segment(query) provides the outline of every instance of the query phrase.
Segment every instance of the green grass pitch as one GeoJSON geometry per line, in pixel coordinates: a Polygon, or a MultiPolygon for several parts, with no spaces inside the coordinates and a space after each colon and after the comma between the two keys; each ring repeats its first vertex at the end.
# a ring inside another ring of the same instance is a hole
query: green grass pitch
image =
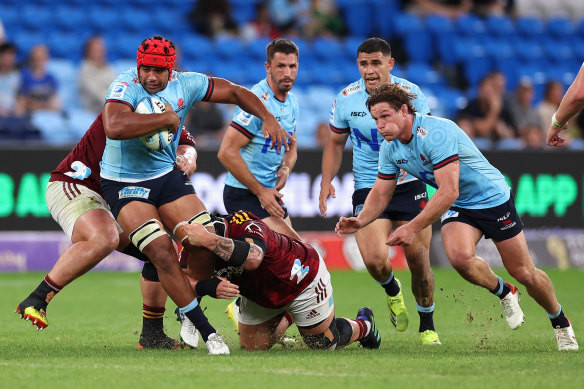
{"type": "MultiPolygon", "coordinates": [[[[417,315],[408,272],[397,272],[403,286],[410,315],[410,326],[405,333],[397,333],[391,326],[382,289],[364,272],[332,272],[336,314],[353,318],[360,306],[372,306],[382,337],[380,350],[365,350],[356,345],[334,352],[314,352],[301,345],[286,349],[278,345],[268,352],[246,352],[239,349],[236,334],[223,312],[228,302],[206,298],[202,304],[211,321],[228,342],[231,356],[209,356],[203,343],[197,350],[140,350],[136,349],[141,323],[141,301],[138,284],[138,274],[92,272],[68,286],[53,300],[48,309],[49,327],[40,333],[13,313],[16,306],[42,279],[42,273],[0,274],[0,388],[298,388],[492,388],[502,386],[512,388],[584,388],[584,358],[582,349],[576,352],[558,352],[550,323],[544,312],[523,290],[521,304],[526,315],[526,322],[514,332],[506,326],[497,298],[465,281],[451,269],[435,269],[435,323],[443,345],[425,348],[419,344],[417,315]]],[[[577,270],[564,271],[548,270],[561,302],[584,348],[584,305],[582,298],[584,272],[577,270]]],[[[173,315],[175,305],[168,301],[165,325],[168,334],[177,338],[179,327],[173,315]]],[[[505,272],[497,271],[506,280],[513,281],[505,272]]],[[[298,338],[295,328],[287,333],[298,338]]]]}

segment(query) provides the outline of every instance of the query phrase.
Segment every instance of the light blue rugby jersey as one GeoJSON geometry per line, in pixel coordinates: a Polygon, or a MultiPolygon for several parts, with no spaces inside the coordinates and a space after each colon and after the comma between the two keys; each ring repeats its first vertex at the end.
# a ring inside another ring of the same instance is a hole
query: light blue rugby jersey
{"type": "MultiPolygon", "coordinates": [[[[263,122],[259,118],[248,113],[237,107],[232,120],[231,125],[251,141],[240,150],[240,154],[254,177],[266,188],[274,188],[276,184],[276,174],[284,156],[284,151],[280,152],[270,148],[270,138],[265,139],[261,130],[263,122]]],[[[299,113],[299,107],[297,98],[292,92],[288,92],[286,100],[282,101],[277,99],[265,79],[252,87],[251,91],[259,97],[269,110],[276,118],[280,124],[290,135],[294,133],[299,113]]],[[[248,189],[229,172],[225,179],[225,184],[230,186],[248,189]]]]}
{"type": "Polygon", "coordinates": [[[500,171],[491,165],[488,161],[476,147],[470,138],[452,121],[445,119],[416,113],[412,129],[413,137],[409,144],[404,144],[397,140],[390,142],[384,141],[380,153],[380,162],[378,175],[379,179],[394,179],[401,169],[417,177],[433,187],[437,188],[434,171],[454,161],[459,161],[460,168],[459,189],[459,196],[452,206],[471,209],[481,209],[495,207],[507,201],[510,197],[510,189],[500,171]]]}
{"type": "MultiPolygon", "coordinates": [[[[173,142],[162,150],[151,150],[138,138],[123,140],[113,140],[106,137],[106,145],[101,163],[101,176],[107,179],[126,182],[138,182],[162,176],[173,169],[176,158],[176,152],[180,136],[175,136],[173,142]]],[[[153,95],[149,94],[137,80],[137,70],[133,68],[119,75],[110,86],[105,100],[124,103],[134,109],[142,98],[149,96],[161,98],[165,101],[170,103],[181,119],[179,130],[183,125],[189,110],[195,102],[209,99],[213,91],[213,80],[203,74],[192,72],[179,72],[173,71],[170,81],[165,89],[153,95]]]]}
{"type": "MultiPolygon", "coordinates": [[[[384,139],[378,132],[375,121],[371,116],[366,106],[366,101],[369,96],[363,78],[349,85],[338,94],[331,108],[330,127],[333,132],[340,134],[349,134],[353,145],[353,162],[354,186],[355,190],[373,187],[377,174],[380,147],[384,139]]],[[[390,82],[398,84],[409,92],[418,95],[413,104],[417,111],[424,114],[431,113],[424,95],[418,86],[404,79],[390,75],[390,82]]],[[[402,184],[416,179],[411,176],[407,176],[403,181],[397,181],[402,184]]]]}

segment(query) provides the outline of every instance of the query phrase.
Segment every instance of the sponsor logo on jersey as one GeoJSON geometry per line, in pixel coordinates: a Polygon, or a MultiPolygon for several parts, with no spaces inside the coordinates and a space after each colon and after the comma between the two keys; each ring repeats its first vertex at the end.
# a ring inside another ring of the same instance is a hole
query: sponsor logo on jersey
{"type": "Polygon", "coordinates": [[[351,116],[354,117],[363,117],[367,116],[367,112],[351,112],[351,116]]]}
{"type": "Polygon", "coordinates": [[[355,209],[354,214],[355,217],[359,215],[362,211],[364,206],[362,205],[364,204],[362,204],[358,205],[355,209]]]}
{"type": "Polygon", "coordinates": [[[261,97],[261,99],[267,102],[269,100],[270,96],[270,94],[266,91],[265,90],[261,97]]]}
{"type": "Polygon", "coordinates": [[[398,83],[396,84],[398,85],[403,89],[408,92],[410,92],[411,88],[411,86],[409,85],[398,83]]]}
{"type": "Polygon", "coordinates": [[[443,221],[446,219],[451,218],[455,218],[459,216],[459,212],[452,210],[447,210],[441,217],[441,221],[443,221]]]}
{"type": "Polygon", "coordinates": [[[342,91],[342,95],[345,96],[345,97],[361,90],[361,86],[359,85],[355,85],[345,89],[342,91]]]}
{"type": "Polygon", "coordinates": [[[150,189],[148,188],[139,187],[135,186],[128,186],[119,191],[119,199],[128,198],[143,198],[145,199],[149,197],[150,189]]]}
{"type": "Polygon", "coordinates": [[[253,115],[248,113],[244,111],[241,111],[237,118],[237,121],[244,125],[248,125],[251,121],[253,117],[253,115]]]}
{"type": "Polygon", "coordinates": [[[430,163],[430,159],[429,161],[425,156],[424,158],[424,155],[420,153],[420,158],[422,161],[423,165],[426,165],[430,163]]]}
{"type": "Polygon", "coordinates": [[[500,229],[501,231],[509,229],[515,226],[516,224],[516,222],[511,220],[505,220],[504,222],[503,220],[503,225],[500,229]]]}
{"type": "Polygon", "coordinates": [[[260,226],[256,223],[254,222],[250,222],[245,228],[245,230],[247,233],[254,234],[261,236],[262,234],[262,230],[260,226]]]}
{"type": "Polygon", "coordinates": [[[418,127],[416,132],[418,136],[420,136],[422,139],[425,138],[428,133],[427,130],[421,127],[418,127]]]}
{"type": "Polygon", "coordinates": [[[307,320],[309,320],[320,316],[320,312],[319,314],[315,309],[312,309],[307,315],[305,318],[307,320]]]}
{"type": "Polygon", "coordinates": [[[179,98],[178,101],[178,106],[180,107],[184,106],[184,100],[183,98],[179,98]]]}
{"type": "Polygon", "coordinates": [[[399,164],[407,164],[408,162],[408,160],[406,159],[400,159],[396,160],[396,163],[399,164]]]}
{"type": "Polygon", "coordinates": [[[426,198],[427,198],[427,193],[425,192],[423,193],[417,194],[414,199],[415,201],[420,200],[426,198]]]}
{"type": "Polygon", "coordinates": [[[71,169],[75,172],[65,172],[64,174],[72,178],[82,180],[89,177],[91,174],[92,170],[83,163],[84,162],[79,161],[75,161],[71,163],[71,169]]]}
{"type": "Polygon", "coordinates": [[[297,277],[297,284],[299,284],[302,279],[308,274],[309,270],[309,266],[302,266],[300,259],[295,259],[290,274],[290,278],[288,279],[292,280],[296,275],[297,277]]]}
{"type": "Polygon", "coordinates": [[[129,85],[128,83],[124,82],[117,82],[112,88],[110,95],[110,98],[122,98],[124,95],[126,90],[129,85]]]}
{"type": "Polygon", "coordinates": [[[507,220],[510,216],[510,212],[507,212],[505,215],[497,219],[497,222],[503,222],[507,220]]]}

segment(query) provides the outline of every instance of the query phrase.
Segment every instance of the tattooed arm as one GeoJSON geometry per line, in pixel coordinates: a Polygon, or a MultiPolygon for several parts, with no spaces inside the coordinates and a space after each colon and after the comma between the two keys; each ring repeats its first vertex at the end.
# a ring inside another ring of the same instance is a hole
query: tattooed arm
{"type": "Polygon", "coordinates": [[[209,233],[206,228],[199,224],[190,224],[184,226],[190,245],[206,248],[215,254],[220,258],[226,262],[230,262],[236,257],[243,259],[243,263],[239,266],[246,270],[255,270],[261,263],[264,257],[264,252],[261,247],[253,243],[243,242],[220,236],[213,233],[209,233]],[[238,256],[246,256],[243,258],[238,256]]]}

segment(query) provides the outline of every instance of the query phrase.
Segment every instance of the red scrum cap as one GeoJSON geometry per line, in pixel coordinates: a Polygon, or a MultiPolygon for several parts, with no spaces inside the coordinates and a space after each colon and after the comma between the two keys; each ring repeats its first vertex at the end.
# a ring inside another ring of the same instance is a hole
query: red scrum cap
{"type": "Polygon", "coordinates": [[[176,53],[174,44],[170,41],[160,36],[153,36],[153,37],[145,39],[140,45],[137,52],[137,67],[139,72],[139,66],[143,65],[157,67],[163,67],[169,69],[169,80],[173,70],[176,58],[176,53]]]}

